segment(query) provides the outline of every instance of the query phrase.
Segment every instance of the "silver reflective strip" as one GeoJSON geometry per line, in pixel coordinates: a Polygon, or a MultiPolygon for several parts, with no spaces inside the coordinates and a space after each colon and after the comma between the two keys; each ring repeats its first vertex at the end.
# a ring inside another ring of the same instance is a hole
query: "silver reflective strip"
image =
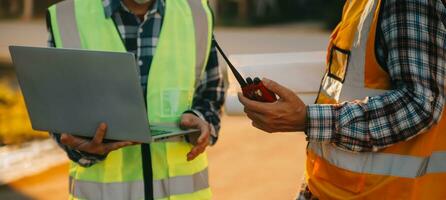
{"type": "Polygon", "coordinates": [[[378,0],[369,0],[362,14],[352,46],[350,59],[346,74],[345,80],[343,84],[342,90],[339,97],[338,102],[357,100],[361,100],[365,98],[365,97],[378,95],[387,92],[384,90],[377,90],[369,89],[365,87],[365,79],[364,77],[366,64],[365,61],[367,49],[368,48],[367,44],[371,30],[375,15],[375,12],[379,2],[378,0]]]}
{"type": "Polygon", "coordinates": [[[167,197],[172,195],[185,194],[196,192],[204,189],[209,188],[208,177],[208,172],[207,168],[191,176],[179,176],[168,179],[159,180],[155,180],[153,186],[154,198],[160,198],[167,197]]]}
{"type": "Polygon", "coordinates": [[[334,79],[326,74],[325,73],[323,80],[321,84],[322,85],[321,90],[320,92],[327,96],[332,98],[336,100],[337,101],[339,100],[339,96],[343,86],[342,83],[337,80],[334,79]]]}
{"type": "Polygon", "coordinates": [[[87,181],[77,180],[73,180],[70,181],[73,185],[70,186],[70,192],[73,197],[81,199],[93,199],[98,200],[102,199],[113,200],[123,200],[121,199],[135,200],[144,199],[144,185],[143,181],[124,182],[112,183],[102,183],[87,181]]]}
{"type": "Polygon", "coordinates": [[[202,74],[206,59],[208,55],[207,53],[209,42],[208,38],[209,28],[209,20],[206,12],[203,5],[202,0],[187,0],[189,5],[193,16],[195,29],[196,53],[196,79],[195,83],[197,87],[198,85],[202,74]]]}
{"type": "Polygon", "coordinates": [[[386,92],[388,92],[387,90],[373,89],[368,88],[364,87],[356,87],[346,84],[345,83],[342,87],[342,90],[341,95],[338,102],[348,101],[355,100],[362,100],[366,98],[367,97],[375,96],[383,94],[386,92]]]}
{"type": "MultiPolygon", "coordinates": [[[[119,200],[126,199],[130,200],[137,199],[144,199],[144,185],[143,181],[122,182],[110,183],[104,183],[71,179],[70,176],[70,194],[76,198],[83,199],[96,199],[119,200]]],[[[209,188],[208,179],[208,171],[207,168],[199,172],[190,176],[181,176],[173,177],[168,179],[156,180],[153,181],[153,186],[154,198],[159,198],[168,197],[174,195],[187,194],[196,192],[204,189],[209,188]]]]}
{"type": "Polygon", "coordinates": [[[364,77],[366,64],[365,61],[367,49],[367,43],[372,24],[375,16],[375,12],[379,2],[378,0],[370,0],[363,11],[352,46],[349,63],[347,69],[344,83],[341,83],[327,76],[325,76],[322,83],[321,92],[322,92],[339,102],[357,100],[361,100],[366,97],[379,95],[387,92],[386,90],[370,89],[365,87],[365,82],[364,77]]]}
{"type": "Polygon", "coordinates": [[[56,7],[57,22],[62,43],[62,47],[67,48],[77,48],[77,49],[81,48],[81,41],[77,25],[75,14],[75,4],[74,0],[66,0],[57,4],[56,7]]]}
{"type": "Polygon", "coordinates": [[[365,97],[379,95],[384,93],[388,91],[385,90],[373,89],[362,87],[354,87],[350,85],[346,84],[343,84],[337,80],[325,74],[323,80],[321,84],[322,86],[320,92],[329,97],[339,102],[354,100],[361,100],[365,98],[365,97]],[[339,97],[341,96],[342,98],[339,97]]]}
{"type": "Polygon", "coordinates": [[[330,144],[323,144],[310,142],[309,147],[315,154],[337,167],[354,172],[360,173],[393,176],[408,178],[414,178],[431,173],[446,173],[446,151],[439,151],[435,152],[429,157],[419,157],[385,153],[379,153],[365,152],[361,153],[345,151],[337,148],[330,144]]]}
{"type": "Polygon", "coordinates": [[[429,173],[445,173],[446,171],[446,152],[437,152],[430,156],[430,158],[428,164],[426,168],[426,172],[429,173]]]}

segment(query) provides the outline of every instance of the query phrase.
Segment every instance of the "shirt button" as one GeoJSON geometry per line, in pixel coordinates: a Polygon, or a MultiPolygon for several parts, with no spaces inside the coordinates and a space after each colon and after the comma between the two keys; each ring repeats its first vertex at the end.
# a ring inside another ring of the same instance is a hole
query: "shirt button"
{"type": "Polygon", "coordinates": [[[139,67],[140,66],[144,65],[143,64],[143,63],[140,59],[138,62],[139,67]]]}
{"type": "Polygon", "coordinates": [[[435,100],[433,96],[429,96],[429,101],[432,102],[435,100]]]}

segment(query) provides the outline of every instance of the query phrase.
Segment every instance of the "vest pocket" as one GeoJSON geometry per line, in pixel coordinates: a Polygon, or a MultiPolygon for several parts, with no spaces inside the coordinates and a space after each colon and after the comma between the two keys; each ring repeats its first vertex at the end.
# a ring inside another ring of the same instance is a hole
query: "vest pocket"
{"type": "Polygon", "coordinates": [[[349,50],[345,50],[340,48],[333,44],[330,51],[329,62],[328,72],[328,76],[343,83],[345,79],[345,76],[347,69],[349,61],[350,55],[351,54],[349,50]]]}
{"type": "Polygon", "coordinates": [[[185,111],[190,108],[190,104],[185,102],[190,102],[193,97],[193,93],[191,90],[183,89],[166,89],[161,92],[161,117],[166,118],[175,117],[179,117],[185,111]]]}

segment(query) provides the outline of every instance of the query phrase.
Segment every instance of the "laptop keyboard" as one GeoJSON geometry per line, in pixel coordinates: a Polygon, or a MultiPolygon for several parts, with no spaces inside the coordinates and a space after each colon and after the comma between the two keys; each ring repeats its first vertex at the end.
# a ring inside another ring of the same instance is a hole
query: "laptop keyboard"
{"type": "Polygon", "coordinates": [[[154,136],[166,134],[170,133],[172,131],[162,130],[151,129],[151,133],[153,137],[154,136]]]}

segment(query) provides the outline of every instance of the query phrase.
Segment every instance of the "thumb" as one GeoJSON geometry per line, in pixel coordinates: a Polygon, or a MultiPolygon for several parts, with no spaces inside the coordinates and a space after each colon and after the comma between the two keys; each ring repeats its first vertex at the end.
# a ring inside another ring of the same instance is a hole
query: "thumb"
{"type": "Polygon", "coordinates": [[[263,78],[262,81],[266,88],[278,95],[281,99],[285,99],[286,100],[291,98],[295,96],[295,93],[291,90],[283,86],[276,82],[266,78],[263,78]]]}

